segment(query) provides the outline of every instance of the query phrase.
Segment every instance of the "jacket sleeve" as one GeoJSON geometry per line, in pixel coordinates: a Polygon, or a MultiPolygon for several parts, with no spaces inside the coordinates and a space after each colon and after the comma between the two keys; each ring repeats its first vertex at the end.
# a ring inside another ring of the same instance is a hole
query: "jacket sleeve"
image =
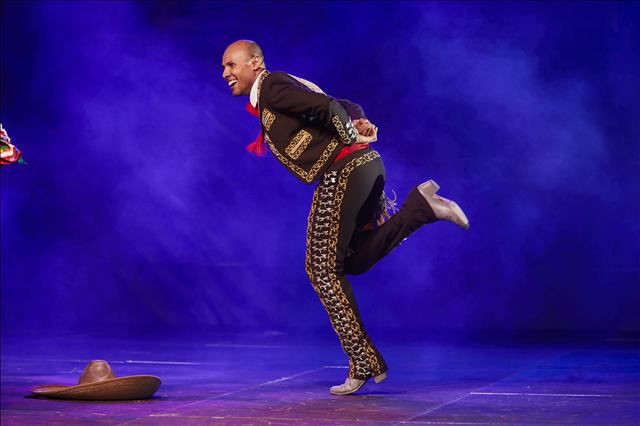
{"type": "Polygon", "coordinates": [[[260,103],[278,112],[301,118],[311,122],[317,123],[323,127],[329,127],[333,129],[343,143],[349,145],[355,143],[357,138],[354,127],[348,114],[338,101],[324,94],[311,91],[283,72],[272,72],[263,81],[260,93],[260,103]]]}
{"type": "Polygon", "coordinates": [[[345,110],[350,118],[353,120],[366,118],[365,114],[361,106],[346,99],[336,99],[345,110]]]}

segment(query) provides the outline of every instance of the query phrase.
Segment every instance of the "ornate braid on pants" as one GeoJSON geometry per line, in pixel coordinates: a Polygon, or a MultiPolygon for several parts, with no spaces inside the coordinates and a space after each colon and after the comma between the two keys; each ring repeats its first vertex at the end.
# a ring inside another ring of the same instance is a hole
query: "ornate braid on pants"
{"type": "Polygon", "coordinates": [[[329,317],[332,327],[337,334],[343,349],[349,358],[349,377],[362,380],[386,372],[386,366],[380,355],[371,342],[361,322],[357,306],[348,282],[341,268],[337,268],[337,247],[339,235],[341,207],[350,174],[355,168],[378,157],[378,152],[371,152],[352,160],[339,171],[331,170],[325,173],[315,191],[307,227],[306,272],[329,317]]]}

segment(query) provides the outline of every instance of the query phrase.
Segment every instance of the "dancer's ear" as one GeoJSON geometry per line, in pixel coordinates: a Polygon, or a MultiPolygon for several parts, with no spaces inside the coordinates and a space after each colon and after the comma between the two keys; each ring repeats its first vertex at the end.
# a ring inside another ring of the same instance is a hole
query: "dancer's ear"
{"type": "Polygon", "coordinates": [[[262,67],[263,61],[261,58],[255,55],[251,58],[250,62],[252,69],[255,71],[262,67]]]}

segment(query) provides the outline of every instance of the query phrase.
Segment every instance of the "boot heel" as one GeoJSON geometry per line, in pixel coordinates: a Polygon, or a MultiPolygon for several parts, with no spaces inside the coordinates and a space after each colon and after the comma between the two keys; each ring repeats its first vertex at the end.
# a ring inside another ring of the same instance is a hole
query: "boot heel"
{"type": "Polygon", "coordinates": [[[374,379],[375,383],[379,383],[383,381],[387,378],[387,373],[385,372],[379,375],[374,377],[374,379]]]}
{"type": "Polygon", "coordinates": [[[426,182],[422,183],[418,188],[421,193],[426,196],[433,196],[440,188],[440,187],[435,181],[430,179],[426,182]]]}

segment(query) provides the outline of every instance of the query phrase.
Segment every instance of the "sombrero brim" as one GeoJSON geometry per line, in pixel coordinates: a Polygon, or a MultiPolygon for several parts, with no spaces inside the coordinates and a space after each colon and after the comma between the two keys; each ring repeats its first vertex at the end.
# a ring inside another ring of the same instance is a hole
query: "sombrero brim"
{"type": "Polygon", "coordinates": [[[129,376],[105,380],[100,382],[70,386],[50,385],[36,387],[31,390],[33,394],[39,396],[56,399],[93,400],[134,400],[151,398],[161,384],[161,380],[155,376],[129,376]]]}

